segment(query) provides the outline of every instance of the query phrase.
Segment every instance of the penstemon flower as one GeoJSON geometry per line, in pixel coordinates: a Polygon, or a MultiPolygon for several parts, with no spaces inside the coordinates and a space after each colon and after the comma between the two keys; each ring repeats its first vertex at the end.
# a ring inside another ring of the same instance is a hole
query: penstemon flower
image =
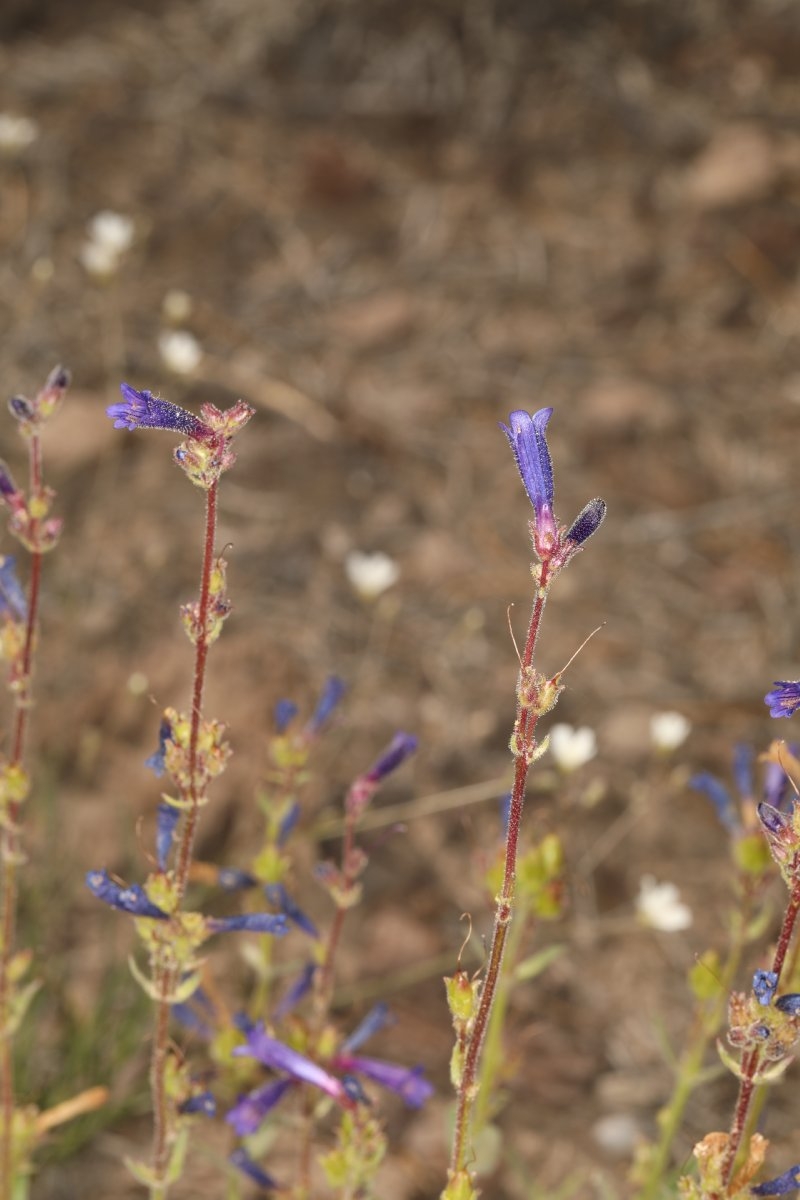
{"type": "Polygon", "coordinates": [[[763,697],[773,718],[790,717],[795,713],[800,705],[800,681],[776,681],[772,690],[763,697]]]}

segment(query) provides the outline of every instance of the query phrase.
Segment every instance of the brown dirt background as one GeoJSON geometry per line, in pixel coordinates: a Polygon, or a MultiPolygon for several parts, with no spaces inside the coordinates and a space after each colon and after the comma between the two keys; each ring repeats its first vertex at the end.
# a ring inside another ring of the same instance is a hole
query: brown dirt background
{"type": "MultiPolygon", "coordinates": [[[[316,803],[333,811],[345,784],[400,727],[419,733],[422,750],[382,802],[409,802],[405,834],[374,836],[366,904],[351,923],[342,972],[358,1015],[377,994],[389,999],[399,1019],[374,1052],[426,1064],[439,1098],[419,1116],[388,1108],[394,1147],[381,1184],[384,1200],[424,1200],[441,1187],[450,1031],[439,976],[455,960],[469,910],[480,936],[490,927],[479,862],[498,835],[494,791],[508,772],[515,666],[505,609],[522,638],[529,600],[526,500],[498,424],[514,408],[551,404],[558,514],[566,521],[594,494],[609,502],[607,525],[558,584],[546,616],[540,663],[554,672],[596,624],[606,624],[573,666],[556,718],[596,728],[601,756],[563,787],[543,762],[528,815],[530,829],[558,828],[567,838],[572,904],[564,922],[539,936],[571,947],[542,980],[518,988],[510,1019],[515,1068],[500,1164],[484,1195],[509,1197],[626,1195],[625,1166],[600,1148],[592,1132],[603,1115],[629,1114],[646,1135],[670,1084],[662,1041],[678,1046],[689,1019],[685,973],[695,954],[722,941],[729,880],[727,846],[712,813],[682,785],[689,768],[725,770],[736,738],[762,746],[776,732],[760,699],[773,679],[800,675],[796,610],[800,557],[795,445],[800,427],[800,85],[800,12],[790,1],[438,0],[168,0],[139,4],[6,0],[0,9],[0,109],[34,116],[42,134],[21,157],[0,160],[0,356],[5,392],[34,391],[57,360],[72,367],[75,388],[46,445],[47,467],[67,529],[46,573],[34,740],[40,757],[23,928],[36,945],[48,984],[29,1051],[31,1087],[53,1099],[107,1075],[116,1054],[115,1102],[139,1098],[36,1179],[35,1198],[136,1195],[117,1162],[148,1138],[141,1110],[147,1032],[123,977],[101,1012],[97,990],[124,968],[125,924],[83,894],[88,867],[144,871],[134,827],[159,794],[141,760],[153,749],[160,705],[186,702],[191,658],[175,610],[194,590],[202,516],[200,497],[171,465],[169,436],[114,433],[103,413],[122,377],[191,406],[243,396],[259,410],[223,488],[219,544],[229,542],[234,615],[212,660],[207,710],[229,721],[237,756],[204,818],[201,852],[216,861],[242,862],[257,828],[252,802],[274,699],[290,694],[308,708],[328,671],[349,679],[348,703],[324,751],[316,803]],[[136,244],[109,285],[88,279],[77,257],[90,216],[107,207],[135,218],[136,244]],[[207,354],[193,381],[170,377],[156,350],[165,292],[178,287],[194,299],[190,325],[207,354]],[[657,935],[636,927],[632,901],[645,872],[677,882],[697,917],[687,934],[657,935]],[[401,567],[400,583],[372,608],[353,596],[342,565],[350,549],[387,551],[401,567]],[[694,728],[672,767],[654,764],[646,733],[651,713],[678,708],[694,728]],[[486,781],[481,800],[420,816],[415,802],[486,781]]],[[[680,1149],[729,1120],[733,1083],[720,1078],[692,1100],[680,1149]]],[[[792,1081],[767,1111],[775,1172],[800,1158],[792,1081]]],[[[224,1139],[210,1133],[176,1197],[221,1197],[224,1139]]],[[[1,453],[21,463],[8,418],[1,453]]],[[[324,897],[309,890],[311,910],[324,921],[324,897]]]]}

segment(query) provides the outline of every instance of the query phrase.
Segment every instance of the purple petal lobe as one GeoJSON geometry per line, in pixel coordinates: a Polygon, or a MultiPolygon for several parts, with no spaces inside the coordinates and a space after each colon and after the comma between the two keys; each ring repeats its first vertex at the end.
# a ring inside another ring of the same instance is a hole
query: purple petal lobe
{"type": "Polygon", "coordinates": [[[800,681],[776,681],[772,691],[766,694],[764,699],[770,711],[770,715],[774,718],[789,717],[800,707],[800,681]]]}
{"type": "Polygon", "coordinates": [[[783,1012],[795,1016],[800,1014],[800,994],[786,994],[779,997],[775,1002],[775,1006],[783,1012]]]}

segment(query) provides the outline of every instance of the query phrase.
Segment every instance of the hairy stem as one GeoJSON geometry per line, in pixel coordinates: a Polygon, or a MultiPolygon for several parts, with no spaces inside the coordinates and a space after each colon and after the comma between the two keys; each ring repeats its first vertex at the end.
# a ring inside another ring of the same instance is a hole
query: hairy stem
{"type": "MultiPolygon", "coordinates": [[[[457,1098],[456,1118],[450,1165],[450,1178],[464,1171],[470,1147],[470,1131],[473,1108],[477,1092],[476,1081],[481,1052],[494,1001],[513,910],[518,842],[528,773],[534,744],[534,733],[539,714],[533,705],[525,705],[519,699],[514,744],[516,761],[506,840],[504,875],[501,890],[497,897],[492,941],[476,1014],[469,1036],[457,1098]]],[[[520,684],[517,694],[522,695],[526,677],[529,673],[550,583],[548,563],[544,562],[541,567],[540,579],[532,610],[525,647],[520,667],[520,684]]]]}
{"type": "MultiPolygon", "coordinates": [[[[176,853],[176,888],[180,904],[186,892],[199,813],[203,799],[198,756],[198,746],[209,644],[208,633],[211,577],[214,558],[214,545],[216,529],[218,483],[216,479],[206,491],[206,516],[203,558],[201,570],[192,698],[188,768],[189,786],[183,799],[190,802],[181,825],[176,853]]],[[[161,999],[157,1003],[154,1040],[151,1062],[151,1084],[154,1116],[153,1171],[157,1182],[151,1189],[151,1200],[165,1200],[168,1189],[166,1178],[172,1138],[171,1117],[166,1089],[170,997],[177,982],[172,971],[165,967],[157,972],[156,981],[161,999]]]]}

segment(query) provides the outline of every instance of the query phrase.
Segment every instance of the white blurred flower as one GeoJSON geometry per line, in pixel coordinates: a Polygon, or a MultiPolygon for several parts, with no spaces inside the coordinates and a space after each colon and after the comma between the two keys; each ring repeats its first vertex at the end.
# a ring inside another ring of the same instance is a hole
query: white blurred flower
{"type": "Polygon", "coordinates": [[[196,338],[187,331],[163,331],[158,337],[158,349],[164,364],[176,374],[183,375],[191,374],[198,366],[202,358],[202,348],[196,338]]]}
{"type": "Polygon", "coordinates": [[[88,236],[79,253],[81,263],[90,274],[102,277],[113,275],[117,271],[122,257],[131,246],[134,239],[134,222],[129,216],[108,210],[104,210],[92,216],[87,226],[88,236]]]}
{"type": "Polygon", "coordinates": [[[596,757],[597,751],[596,733],[589,727],[575,728],[567,724],[556,724],[549,732],[549,749],[559,768],[567,773],[577,769],[596,757]]]}
{"type": "Polygon", "coordinates": [[[5,112],[0,114],[0,152],[10,155],[20,152],[32,144],[39,137],[39,125],[31,118],[5,112]]]}
{"type": "Polygon", "coordinates": [[[88,223],[88,230],[90,239],[110,251],[120,255],[131,247],[134,237],[134,224],[131,217],[109,210],[104,210],[95,214],[88,223]]]}
{"type": "Polygon", "coordinates": [[[688,719],[680,713],[671,711],[654,714],[650,720],[650,731],[652,743],[657,750],[663,752],[669,752],[679,747],[687,738],[691,729],[691,725],[688,719]]]}
{"type": "Polygon", "coordinates": [[[179,289],[170,289],[164,296],[162,302],[162,314],[166,322],[178,325],[186,322],[191,315],[193,307],[192,297],[186,291],[179,289]]]}
{"type": "Polygon", "coordinates": [[[691,909],[681,900],[679,891],[674,883],[658,883],[653,876],[648,875],[641,878],[639,894],[636,899],[636,909],[639,920],[644,924],[656,930],[664,932],[676,932],[689,928],[693,920],[691,909]]]}
{"type": "Polygon", "coordinates": [[[635,1117],[630,1114],[616,1113],[600,1118],[590,1129],[596,1144],[608,1154],[615,1157],[629,1157],[642,1137],[642,1129],[635,1117]]]}
{"type": "Polygon", "coordinates": [[[352,550],[345,558],[345,572],[352,587],[361,598],[367,600],[374,600],[394,584],[398,580],[400,572],[397,564],[389,556],[382,552],[368,553],[352,550]]]}

